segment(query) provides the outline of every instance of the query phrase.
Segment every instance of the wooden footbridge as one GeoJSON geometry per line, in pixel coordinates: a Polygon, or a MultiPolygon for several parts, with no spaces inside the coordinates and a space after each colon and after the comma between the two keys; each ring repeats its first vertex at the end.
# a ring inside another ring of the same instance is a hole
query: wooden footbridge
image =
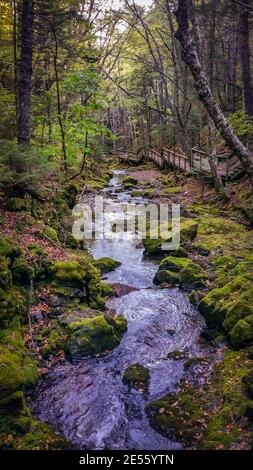
{"type": "MultiPolygon", "coordinates": [[[[205,175],[211,175],[211,170],[209,162],[209,157],[207,153],[197,147],[192,148],[191,159],[188,159],[184,154],[165,148],[160,151],[155,150],[148,147],[144,147],[139,149],[137,153],[129,152],[121,152],[119,155],[119,160],[134,165],[142,163],[146,161],[153,161],[160,169],[177,169],[184,172],[189,172],[192,170],[205,175]]],[[[220,149],[216,156],[218,163],[218,171],[221,177],[226,180],[230,180],[233,179],[245,171],[240,161],[237,156],[227,149],[220,149]]]]}

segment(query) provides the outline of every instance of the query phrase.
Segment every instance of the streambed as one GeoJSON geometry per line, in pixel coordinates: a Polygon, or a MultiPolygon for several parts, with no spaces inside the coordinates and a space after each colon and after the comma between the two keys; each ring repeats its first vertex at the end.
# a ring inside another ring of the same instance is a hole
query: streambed
{"type": "MultiPolygon", "coordinates": [[[[128,329],[117,348],[105,357],[84,359],[77,364],[64,363],[53,369],[40,384],[32,406],[35,413],[42,421],[50,422],[57,431],[63,434],[76,446],[83,449],[123,449],[154,450],[181,449],[181,444],[170,440],[155,432],[150,426],[145,411],[145,406],[151,399],[156,399],[177,388],[178,381],[184,376],[184,360],[167,359],[168,353],[176,350],[184,351],[192,357],[206,355],[207,351],[198,340],[201,332],[205,326],[205,322],[197,310],[190,302],[187,294],[176,288],[158,288],[153,285],[153,279],[157,269],[157,263],[143,258],[143,249],[139,242],[128,237],[122,237],[115,240],[96,240],[89,246],[95,259],[108,256],[121,262],[121,266],[111,273],[107,274],[106,278],[109,282],[125,284],[136,289],[126,295],[108,300],[107,305],[126,317],[128,322],[128,329]],[[150,369],[150,385],[146,395],[135,389],[130,390],[121,382],[125,368],[134,363],[139,363],[150,369]],[[174,330],[175,334],[169,334],[168,330],[174,330]]],[[[119,192],[122,172],[117,171],[104,193],[112,208],[115,203],[131,201],[131,195],[126,191],[119,192]]],[[[142,198],[135,198],[133,202],[144,202],[142,198]]],[[[108,221],[113,214],[107,213],[108,221]]]]}

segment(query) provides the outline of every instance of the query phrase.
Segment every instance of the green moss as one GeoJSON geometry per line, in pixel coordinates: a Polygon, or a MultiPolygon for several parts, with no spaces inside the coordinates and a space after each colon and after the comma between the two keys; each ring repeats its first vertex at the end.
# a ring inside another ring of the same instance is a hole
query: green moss
{"type": "Polygon", "coordinates": [[[252,343],[253,339],[253,314],[252,314],[243,319],[239,320],[230,332],[230,336],[232,344],[234,347],[238,348],[246,346],[251,343],[252,343]]]}
{"type": "Polygon", "coordinates": [[[115,295],[115,289],[113,285],[114,284],[112,284],[105,282],[101,282],[102,295],[106,297],[115,295]]]}
{"type": "Polygon", "coordinates": [[[22,370],[23,368],[24,380],[24,386],[26,390],[29,390],[35,387],[37,383],[39,378],[38,373],[38,367],[37,363],[33,358],[28,355],[26,355],[23,361],[22,370]]]}
{"type": "Polygon", "coordinates": [[[48,239],[60,246],[60,242],[59,240],[57,231],[52,227],[48,226],[45,226],[43,229],[42,236],[47,242],[48,240],[48,239]]]}
{"type": "Polygon", "coordinates": [[[178,273],[184,268],[190,264],[192,264],[192,262],[190,259],[186,258],[180,258],[169,256],[167,257],[165,257],[161,262],[159,266],[159,269],[168,269],[173,272],[178,273]]]}
{"type": "Polygon", "coordinates": [[[118,317],[114,319],[108,316],[101,315],[90,318],[85,318],[76,322],[70,323],[68,326],[70,337],[68,341],[67,348],[68,353],[72,359],[89,355],[96,355],[114,349],[119,343],[121,334],[126,330],[126,320],[122,317],[118,317]]]}
{"type": "MultiPolygon", "coordinates": [[[[163,234],[167,234],[167,229],[171,231],[171,223],[167,226],[161,225],[159,229],[160,236],[156,237],[157,233],[150,233],[150,237],[144,239],[143,242],[145,250],[143,254],[151,256],[163,255],[167,252],[163,249],[162,244],[171,242],[172,238],[171,236],[163,238],[163,234]]],[[[196,219],[181,219],[180,228],[180,238],[181,242],[188,242],[193,240],[196,236],[198,228],[198,224],[196,219]]],[[[171,252],[171,250],[167,250],[167,251],[171,252]]]]}
{"type": "Polygon", "coordinates": [[[21,366],[19,357],[15,354],[11,353],[7,350],[3,351],[0,350],[0,399],[2,399],[12,395],[16,391],[23,387],[24,383],[24,375],[21,366]]]}
{"type": "Polygon", "coordinates": [[[192,387],[186,387],[179,393],[172,393],[159,400],[153,401],[146,406],[146,410],[151,426],[158,432],[169,438],[175,438],[186,444],[191,444],[197,436],[201,427],[200,418],[201,420],[201,412],[198,394],[192,387]]]}
{"type": "Polygon", "coordinates": [[[6,209],[7,211],[16,212],[25,211],[28,209],[26,200],[21,198],[17,198],[17,197],[15,198],[11,198],[6,201],[6,209]]]}
{"type": "Polygon", "coordinates": [[[169,256],[162,260],[159,266],[158,271],[154,279],[154,283],[159,284],[164,283],[168,283],[172,285],[180,285],[185,288],[189,289],[200,288],[204,286],[204,282],[207,277],[200,267],[200,266],[194,263],[188,258],[180,258],[169,256]]]}
{"type": "Polygon", "coordinates": [[[77,262],[73,261],[56,261],[51,268],[51,273],[55,282],[65,285],[79,286],[84,283],[84,279],[86,275],[86,269],[77,262]]]}
{"type": "MultiPolygon", "coordinates": [[[[228,333],[234,328],[238,320],[245,318],[252,312],[251,301],[253,294],[253,285],[252,281],[241,275],[236,277],[222,287],[213,289],[200,301],[199,308],[206,320],[208,327],[215,330],[218,327],[225,328],[228,333]]],[[[236,329],[236,333],[240,330],[236,329]]]]}
{"type": "Polygon", "coordinates": [[[112,271],[121,265],[122,264],[118,261],[108,257],[104,257],[94,261],[95,266],[102,272],[100,273],[106,273],[112,271]]]}
{"type": "Polygon", "coordinates": [[[125,189],[126,184],[128,188],[127,189],[130,187],[134,186],[134,185],[138,184],[138,180],[135,178],[131,176],[126,176],[122,179],[122,183],[125,189]]]}
{"type": "Polygon", "coordinates": [[[128,367],[127,367],[124,373],[123,379],[123,383],[124,383],[130,387],[132,387],[145,391],[148,389],[150,376],[149,369],[145,367],[140,364],[134,364],[128,367]]]}
{"type": "Polygon", "coordinates": [[[34,276],[34,272],[33,269],[28,263],[25,257],[23,256],[18,256],[14,261],[11,268],[13,280],[16,284],[25,285],[29,285],[34,276]]]}
{"type": "Polygon", "coordinates": [[[182,186],[177,186],[179,187],[172,187],[166,188],[162,191],[166,194],[174,194],[178,193],[183,192],[183,190],[182,186]]]}
{"type": "Polygon", "coordinates": [[[157,285],[164,284],[168,284],[172,286],[179,286],[179,277],[178,273],[173,272],[169,270],[163,269],[159,269],[154,278],[153,282],[157,285]]]}
{"type": "Polygon", "coordinates": [[[193,247],[198,250],[207,253],[213,252],[214,253],[223,251],[224,255],[231,255],[231,250],[239,253],[241,248],[252,238],[252,233],[248,231],[240,224],[229,219],[226,219],[222,217],[202,217],[198,219],[199,225],[197,237],[193,244],[193,247]]]}
{"type": "Polygon", "coordinates": [[[58,435],[54,433],[49,425],[40,422],[36,420],[32,420],[29,431],[23,436],[18,437],[16,441],[16,449],[27,450],[62,450],[71,449],[71,444],[62,436],[58,435]]]}

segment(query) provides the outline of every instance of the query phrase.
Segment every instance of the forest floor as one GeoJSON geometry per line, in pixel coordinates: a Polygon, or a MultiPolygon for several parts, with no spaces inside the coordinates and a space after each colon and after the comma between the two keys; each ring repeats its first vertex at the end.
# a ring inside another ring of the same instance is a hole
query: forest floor
{"type": "MultiPolygon", "coordinates": [[[[207,320],[207,329],[201,340],[219,346],[217,357],[185,361],[186,376],[178,391],[148,405],[147,410],[151,425],[163,435],[182,441],[186,448],[219,449],[250,449],[252,444],[253,390],[253,353],[252,349],[253,335],[253,265],[252,196],[246,179],[228,185],[230,202],[221,201],[207,181],[179,173],[160,171],[150,164],[132,168],[125,166],[126,175],[134,179],[127,183],[127,189],[134,198],[143,195],[153,203],[180,203],[184,234],[181,253],[160,254],[158,244],[148,243],[144,246],[147,254],[162,260],[157,272],[161,273],[159,284],[169,286],[180,285],[207,320]]],[[[70,444],[56,434],[47,426],[34,419],[26,405],[39,377],[46,376],[51,368],[75,354],[100,354],[117,346],[125,327],[103,313],[107,296],[116,294],[112,287],[101,280],[101,273],[87,251],[82,249],[69,237],[64,247],[61,237],[61,227],[69,229],[70,214],[63,211],[60,227],[52,224],[44,215],[36,218],[27,211],[9,211],[1,210],[0,261],[2,265],[1,282],[7,292],[0,298],[1,332],[0,360],[13,377],[11,384],[4,375],[0,375],[0,405],[4,418],[0,424],[1,444],[3,448],[31,448],[36,449],[69,448],[70,444]],[[114,332],[104,345],[94,345],[89,335],[85,337],[85,345],[77,343],[73,325],[87,321],[87,328],[94,327],[94,317],[99,323],[100,332],[110,324],[114,332]],[[33,297],[27,303],[27,289],[33,297]],[[30,329],[25,320],[27,314],[31,322],[30,329]],[[33,277],[33,292],[28,290],[33,277]],[[64,322],[58,321],[64,311],[64,322]]],[[[110,172],[123,166],[112,160],[99,177],[89,182],[88,192],[96,193],[107,186],[110,172]]]]}

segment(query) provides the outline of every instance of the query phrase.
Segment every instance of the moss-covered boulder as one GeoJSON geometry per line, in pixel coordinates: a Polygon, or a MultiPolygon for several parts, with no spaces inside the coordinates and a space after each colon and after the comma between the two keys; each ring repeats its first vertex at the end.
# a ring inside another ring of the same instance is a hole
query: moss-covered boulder
{"type": "Polygon", "coordinates": [[[149,369],[140,364],[134,364],[128,367],[127,367],[124,373],[123,380],[123,382],[131,388],[132,387],[136,388],[142,391],[147,391],[149,385],[150,375],[149,369]]]}
{"type": "Polygon", "coordinates": [[[215,253],[223,251],[225,256],[227,251],[227,250],[232,248],[239,249],[245,242],[250,235],[241,224],[223,217],[209,217],[202,217],[198,219],[198,232],[193,244],[193,247],[203,254],[215,253]]]}
{"type": "Polygon", "coordinates": [[[234,347],[238,348],[246,346],[252,343],[253,341],[253,314],[248,316],[241,320],[239,320],[230,332],[230,336],[232,344],[234,347]]]}
{"type": "MultiPolygon", "coordinates": [[[[159,256],[169,252],[173,254],[172,250],[168,249],[167,251],[162,244],[171,242],[172,237],[167,238],[167,229],[171,231],[171,224],[170,224],[164,228],[164,234],[163,231],[163,224],[159,228],[160,235],[157,238],[155,233],[150,232],[150,236],[143,240],[144,249],[144,254],[148,256],[159,256]]],[[[198,228],[198,224],[195,219],[181,219],[180,228],[180,239],[182,243],[185,243],[194,240],[197,234],[198,228]]],[[[178,250],[179,249],[175,250],[176,256],[178,256],[178,250]]]]}
{"type": "Polygon", "coordinates": [[[178,285],[187,289],[193,289],[200,288],[204,286],[204,282],[207,277],[200,267],[200,266],[194,263],[188,258],[181,258],[169,256],[162,260],[159,266],[157,274],[155,275],[154,282],[156,284],[168,283],[175,286],[178,285]]]}
{"type": "Polygon", "coordinates": [[[122,180],[122,184],[125,190],[126,188],[126,190],[130,189],[135,186],[138,182],[139,181],[135,178],[131,176],[125,176],[122,180]]]}
{"type": "Polygon", "coordinates": [[[176,393],[172,393],[160,399],[151,402],[146,406],[146,410],[151,426],[158,432],[167,437],[176,439],[186,444],[192,444],[196,436],[200,430],[201,411],[198,397],[196,395],[194,388],[188,386],[178,394],[176,393]]]}
{"type": "Polygon", "coordinates": [[[67,343],[67,352],[72,360],[81,357],[100,354],[113,349],[119,344],[121,336],[126,330],[127,326],[126,318],[120,316],[113,318],[109,316],[100,315],[90,318],[85,318],[75,322],[68,324],[69,339],[67,343]]]}
{"type": "Polygon", "coordinates": [[[6,210],[8,211],[15,212],[26,211],[28,208],[27,202],[25,199],[16,197],[15,197],[8,199],[6,202],[6,210]]]}
{"type": "Polygon", "coordinates": [[[243,378],[243,382],[246,388],[246,390],[250,397],[253,398],[253,370],[251,370],[247,372],[243,378]]]}
{"type": "Polygon", "coordinates": [[[104,258],[96,259],[94,263],[97,268],[102,272],[100,273],[106,273],[112,271],[121,265],[122,264],[118,261],[108,257],[102,257],[104,258]]]}
{"type": "Polygon", "coordinates": [[[29,285],[34,276],[34,272],[32,266],[29,265],[25,257],[23,255],[16,258],[15,259],[12,264],[11,268],[12,276],[14,283],[21,285],[29,285]]]}
{"type": "Polygon", "coordinates": [[[54,281],[59,284],[73,286],[78,287],[83,285],[85,280],[86,273],[86,269],[77,262],[75,261],[56,261],[51,268],[51,274],[54,281]]]}
{"type": "Polygon", "coordinates": [[[239,338],[242,337],[241,345],[245,344],[251,341],[251,339],[246,340],[246,336],[250,338],[250,323],[244,321],[252,315],[252,307],[253,285],[252,281],[242,274],[233,278],[222,287],[214,288],[200,301],[199,306],[200,311],[205,317],[207,324],[210,329],[225,329],[227,333],[233,336],[233,343],[239,348],[239,338]],[[236,326],[239,321],[238,327],[236,326]]]}
{"type": "Polygon", "coordinates": [[[14,353],[9,352],[5,347],[0,350],[0,408],[3,400],[8,401],[11,399],[13,393],[23,388],[24,383],[25,381],[23,372],[21,367],[20,358],[14,353]]]}

